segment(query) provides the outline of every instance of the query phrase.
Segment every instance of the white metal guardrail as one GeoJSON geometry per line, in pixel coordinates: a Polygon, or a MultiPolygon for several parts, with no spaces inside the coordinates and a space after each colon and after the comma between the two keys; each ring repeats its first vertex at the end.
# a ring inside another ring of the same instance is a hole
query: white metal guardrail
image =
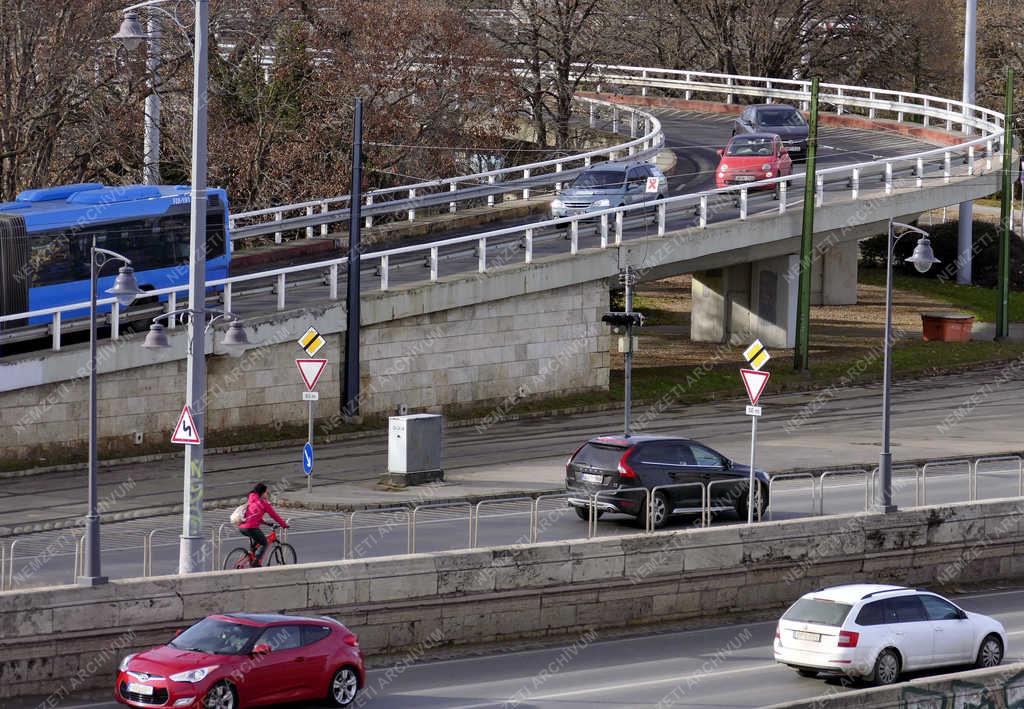
{"type": "MultiPolygon", "coordinates": [[[[507,544],[599,537],[597,515],[590,514],[581,527],[568,498],[584,498],[592,511],[619,494],[632,492],[647,509],[645,523],[628,531],[613,521],[607,529],[614,534],[655,533],[651,506],[657,492],[694,486],[699,489],[700,508],[685,513],[696,516],[692,526],[707,527],[715,513],[734,508],[746,488],[735,480],[670,484],[653,488],[625,488],[582,495],[570,491],[508,497],[477,502],[436,503],[344,512],[319,513],[296,511],[289,516],[293,536],[340,534],[335,559],[353,559],[382,554],[379,546],[392,534],[391,553],[416,553],[422,526],[445,524],[446,546],[453,549],[480,547],[479,527],[482,509],[499,507],[492,517],[522,517],[526,528],[508,532],[507,544]],[[542,533],[562,523],[560,533],[541,540],[542,533]],[[714,490],[731,485],[727,500],[714,490]],[[572,531],[566,536],[566,523],[572,531]]],[[[27,534],[0,541],[0,591],[74,581],[81,571],[84,555],[84,538],[79,528],[27,534]]],[[[915,498],[927,500],[929,486],[943,485],[946,493],[966,501],[994,498],[991,494],[977,495],[977,476],[1000,477],[1005,486],[1013,482],[1011,493],[1024,498],[1024,457],[1000,456],[965,460],[929,462],[921,466],[898,466],[902,474],[894,478],[894,492],[907,492],[913,487],[915,498]]],[[[769,499],[764,518],[778,518],[777,499],[783,495],[806,498],[807,486],[798,483],[806,478],[812,487],[809,511],[787,510],[786,517],[822,516],[826,490],[830,485],[836,500],[852,501],[854,496],[836,494],[837,481],[862,478],[852,485],[864,488],[864,511],[871,510],[877,469],[838,469],[815,473],[784,473],[771,476],[768,483],[769,499]]],[[[141,547],[140,576],[154,575],[154,536],[169,529],[165,526],[147,530],[144,519],[127,524],[127,531],[104,531],[104,556],[120,552],[119,563],[123,566],[125,557],[137,559],[141,547]]],[[[223,541],[227,523],[207,529],[211,569],[220,570],[223,563],[223,541]]],[[[177,542],[168,540],[158,546],[174,548],[173,563],[164,557],[163,568],[170,570],[176,566],[177,542]]],[[[860,511],[860,505],[847,505],[844,513],[860,511]]],[[[301,544],[297,538],[299,561],[306,561],[301,544]]]]}
{"type": "MultiPolygon", "coordinates": [[[[822,184],[846,184],[846,195],[818,191],[818,206],[829,200],[855,200],[892,194],[897,189],[922,189],[927,179],[943,183],[1000,168],[996,156],[1003,144],[1003,117],[995,111],[949,99],[910,93],[834,84],[820,84],[819,102],[834,105],[839,113],[858,111],[875,118],[884,112],[905,123],[916,119],[917,125],[943,124],[947,130],[959,125],[980,134],[961,143],[906,155],[821,169],[817,172],[822,184]],[[870,180],[881,186],[876,190],[870,189],[870,180]]],[[[791,207],[786,196],[803,184],[803,175],[793,175],[609,209],[587,215],[539,222],[436,241],[361,254],[360,260],[376,270],[380,290],[389,289],[389,273],[400,264],[422,259],[429,268],[429,281],[436,282],[441,276],[441,263],[449,252],[475,250],[480,274],[489,271],[489,253],[518,241],[525,263],[532,263],[533,243],[539,230],[555,226],[568,226],[568,255],[578,254],[581,219],[597,219],[601,248],[621,244],[624,218],[640,214],[642,210],[656,210],[657,236],[664,236],[667,211],[695,209],[699,228],[706,228],[714,201],[728,198],[740,204],[740,221],[749,218],[749,191],[778,185],[781,199],[767,210],[785,214],[791,207]]],[[[806,101],[810,84],[804,81],[632,67],[600,66],[589,81],[602,89],[612,84],[639,87],[642,93],[658,90],[693,96],[741,95],[775,100],[806,101]]],[[[348,259],[343,257],[209,281],[209,286],[223,288],[224,307],[231,311],[233,298],[255,292],[276,292],[278,311],[286,309],[288,289],[322,284],[326,300],[337,300],[339,280],[348,259]]],[[[0,323],[49,316],[51,324],[35,327],[35,336],[51,336],[53,350],[60,349],[65,313],[88,309],[85,302],[0,317],[0,323]]],[[[654,116],[652,130],[640,138],[596,153],[607,155],[611,152],[658,145],[664,136],[654,116]]],[[[187,290],[185,285],[146,292],[148,297],[167,296],[166,309],[176,309],[187,290]]],[[[585,154],[505,170],[532,173],[541,165],[558,173],[558,167],[587,158],[585,154]]],[[[113,338],[117,338],[123,314],[115,299],[105,298],[98,301],[113,308],[107,316],[113,338]]],[[[328,215],[313,216],[314,223],[295,222],[296,228],[316,228],[334,220],[328,204],[328,215]]],[[[236,215],[256,218],[288,210],[284,206],[236,215]]],[[[456,178],[464,183],[490,179],[492,172],[456,178]]],[[[324,200],[290,206],[307,214],[324,200]]],[[[274,229],[283,228],[287,219],[273,216],[274,229]]],[[[0,333],[0,342],[19,337],[11,333],[0,333]]],[[[390,192],[420,190],[425,187],[406,186],[390,192]]],[[[447,185],[450,192],[452,181],[438,181],[435,186],[447,185]]]]}

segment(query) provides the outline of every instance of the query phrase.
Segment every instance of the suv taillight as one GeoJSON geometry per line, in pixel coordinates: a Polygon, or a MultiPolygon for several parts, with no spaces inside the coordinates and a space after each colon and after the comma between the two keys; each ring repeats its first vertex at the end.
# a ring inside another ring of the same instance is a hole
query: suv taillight
{"type": "Polygon", "coordinates": [[[636,479],[637,475],[627,462],[627,458],[633,449],[632,447],[627,449],[620,459],[618,465],[618,473],[620,478],[625,478],[636,479]]]}
{"type": "Polygon", "coordinates": [[[358,636],[350,634],[343,638],[344,643],[352,647],[358,647],[358,636]]]}
{"type": "Polygon", "coordinates": [[[852,648],[857,646],[859,638],[859,633],[854,631],[849,631],[841,630],[839,634],[838,647],[848,647],[852,648]]]}
{"type": "Polygon", "coordinates": [[[587,443],[583,443],[571,454],[567,460],[565,465],[565,469],[567,476],[571,475],[571,471],[570,467],[573,460],[579,452],[587,443]]]}

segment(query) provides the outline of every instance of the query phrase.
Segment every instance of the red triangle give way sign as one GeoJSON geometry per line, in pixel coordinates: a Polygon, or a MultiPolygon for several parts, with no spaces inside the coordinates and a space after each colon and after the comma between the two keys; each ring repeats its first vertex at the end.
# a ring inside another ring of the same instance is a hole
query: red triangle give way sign
{"type": "Polygon", "coordinates": [[[741,369],[740,373],[751,404],[756,406],[759,398],[764,390],[771,373],[764,371],[759,371],[748,369],[741,369]]]}
{"type": "Polygon", "coordinates": [[[296,359],[295,362],[298,368],[303,381],[309,391],[313,391],[328,362],[326,359],[296,359]]]}

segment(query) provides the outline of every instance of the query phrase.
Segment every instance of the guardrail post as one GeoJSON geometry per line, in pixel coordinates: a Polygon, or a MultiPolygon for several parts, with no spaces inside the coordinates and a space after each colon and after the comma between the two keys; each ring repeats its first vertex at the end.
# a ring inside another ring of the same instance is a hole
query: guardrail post
{"type": "MultiPolygon", "coordinates": [[[[946,124],[946,131],[951,133],[952,129],[952,119],[949,117],[947,117],[946,124]]],[[[951,114],[953,110],[952,103],[947,101],[946,106],[947,115],[951,114]]]]}
{"type": "Polygon", "coordinates": [[[665,203],[662,203],[657,206],[657,228],[658,230],[657,235],[660,237],[664,237],[666,230],[667,207],[665,203]]]}
{"type": "Polygon", "coordinates": [[[708,217],[708,196],[705,194],[701,194],[699,200],[699,227],[704,229],[707,225],[708,217]]]}
{"type": "MultiPolygon", "coordinates": [[[[770,79],[766,79],[766,91],[769,92],[771,91],[773,87],[770,79]]],[[[774,98],[766,93],[765,98],[765,102],[769,104],[774,103],[774,98]]]]}
{"type": "Polygon", "coordinates": [[[286,274],[282,273],[278,275],[277,282],[277,310],[280,311],[285,309],[286,274]]]}
{"type": "Polygon", "coordinates": [[[943,155],[944,159],[944,183],[949,183],[951,178],[951,155],[949,151],[945,151],[943,155]]]}
{"type": "Polygon", "coordinates": [[[603,249],[608,246],[608,215],[606,213],[601,215],[600,220],[600,247],[603,249]]]}
{"type": "Polygon", "coordinates": [[[851,198],[855,200],[858,199],[860,178],[860,168],[853,168],[851,178],[851,198]]]}
{"type": "Polygon", "coordinates": [[[973,145],[968,147],[968,175],[972,177],[975,173],[975,149],[973,145]]]}
{"type": "Polygon", "coordinates": [[[622,241],[624,214],[622,210],[615,212],[615,239],[614,244],[617,246],[621,245],[622,241]]]}
{"type": "Polygon", "coordinates": [[[53,313],[51,326],[52,342],[52,350],[57,351],[61,350],[61,340],[62,318],[61,312],[57,312],[53,313]]]}
{"type": "Polygon", "coordinates": [[[819,207],[823,205],[824,201],[824,176],[817,172],[815,181],[816,185],[815,194],[815,205],[819,207]]]}
{"type": "Polygon", "coordinates": [[[748,190],[744,188],[740,190],[739,209],[739,219],[744,221],[747,217],[748,190]]]}
{"type": "MultiPolygon", "coordinates": [[[[530,190],[528,186],[524,186],[522,193],[522,199],[529,199],[530,194],[530,190]]],[[[529,180],[531,176],[531,169],[523,169],[523,180],[529,180]]]]}
{"type": "MultiPolygon", "coordinates": [[[[904,122],[904,112],[901,107],[897,112],[897,122],[901,123],[904,122]]],[[[897,95],[897,101],[900,105],[904,103],[904,97],[902,93],[897,95]]]]}
{"type": "Polygon", "coordinates": [[[387,291],[389,286],[389,255],[385,254],[381,256],[379,270],[380,268],[380,291],[387,291]]]}
{"type": "Polygon", "coordinates": [[[893,174],[891,162],[886,162],[885,167],[884,179],[885,185],[885,194],[891,194],[893,185],[892,178],[893,174]]]}
{"type": "Polygon", "coordinates": [[[596,120],[597,116],[596,109],[596,105],[590,102],[589,107],[589,128],[596,128],[596,120]]]}
{"type": "MultiPolygon", "coordinates": [[[[276,244],[282,243],[282,231],[275,231],[274,238],[276,244]]],[[[279,222],[283,221],[283,213],[279,211],[274,213],[274,221],[279,223],[279,222]]]]}
{"type": "Polygon", "coordinates": [[[969,462],[969,501],[975,501],[977,498],[977,468],[979,459],[969,462]]]}
{"type": "Polygon", "coordinates": [[[779,214],[783,214],[786,212],[787,204],[787,182],[783,180],[779,182],[777,187],[779,207],[778,208],[779,214]]]}
{"type": "MultiPolygon", "coordinates": [[[[168,295],[166,311],[168,313],[175,312],[177,309],[177,292],[173,292],[168,295]]],[[[228,300],[231,295],[227,295],[231,285],[230,283],[225,285],[225,310],[231,311],[228,305],[228,300]]],[[[177,325],[177,318],[168,318],[167,323],[168,329],[175,329],[177,325]]]]}
{"type": "Polygon", "coordinates": [[[338,300],[338,280],[339,268],[338,264],[332,264],[329,269],[328,283],[329,287],[329,299],[334,300],[338,300]]]}
{"type": "Polygon", "coordinates": [[[613,106],[612,111],[612,132],[616,134],[618,133],[619,117],[619,109],[615,106],[613,106]]]}
{"type": "Polygon", "coordinates": [[[588,155],[584,159],[584,167],[591,167],[592,163],[592,157],[588,155]]]}
{"type": "MultiPolygon", "coordinates": [[[[414,221],[416,212],[415,208],[410,208],[407,215],[408,221],[414,221]]],[[[408,196],[409,200],[415,199],[416,195],[416,189],[409,189],[408,196]]]]}
{"type": "MultiPolygon", "coordinates": [[[[687,101],[692,100],[692,91],[690,88],[686,88],[684,96],[687,101]]],[[[690,84],[692,76],[691,73],[686,72],[688,73],[684,73],[684,81],[690,84]]]]}
{"type": "MultiPolygon", "coordinates": [[[[454,214],[457,212],[457,201],[449,201],[449,213],[454,214]]],[[[456,183],[451,182],[449,191],[454,194],[457,190],[456,183]]]]}
{"type": "Polygon", "coordinates": [[[919,189],[923,184],[924,166],[923,158],[918,158],[916,162],[916,185],[919,189]]]}
{"type": "MultiPolygon", "coordinates": [[[[364,222],[365,228],[371,228],[373,225],[373,216],[368,214],[364,218],[364,222]]],[[[366,196],[365,206],[368,207],[372,206],[374,202],[374,199],[372,194],[366,196]]]]}
{"type": "MultiPolygon", "coordinates": [[[[733,104],[735,98],[732,93],[727,93],[726,98],[726,104],[733,104]]],[[[732,76],[728,76],[726,82],[726,86],[733,87],[733,80],[732,76]]]]}
{"type": "MultiPolygon", "coordinates": [[[[560,162],[555,165],[555,172],[560,174],[563,170],[563,163],[560,162]]],[[[563,184],[562,182],[555,182],[555,188],[556,192],[561,191],[563,184]]]]}
{"type": "Polygon", "coordinates": [[[487,270],[487,241],[486,237],[478,239],[478,245],[477,249],[478,253],[478,273],[485,273],[487,270]]]}
{"type": "MultiPolygon", "coordinates": [[[[329,233],[329,226],[326,222],[321,225],[320,230],[321,236],[327,236],[329,233]]],[[[324,215],[329,212],[329,203],[325,201],[321,203],[321,214],[324,215]]],[[[372,217],[367,217],[370,221],[367,223],[367,227],[372,226],[372,217]]]]}
{"type": "Polygon", "coordinates": [[[430,278],[431,282],[436,282],[438,279],[438,247],[435,246],[430,249],[429,263],[430,269],[430,278]]]}
{"type": "Polygon", "coordinates": [[[637,134],[637,113],[634,111],[630,111],[630,138],[636,138],[637,134]]]}
{"type": "MultiPolygon", "coordinates": [[[[645,84],[641,88],[641,96],[646,97],[647,95],[647,88],[645,84]]],[[[645,69],[641,73],[641,78],[645,81],[648,77],[648,73],[645,69]]]]}
{"type": "MultiPolygon", "coordinates": [[[[495,198],[493,194],[489,194],[487,198],[487,203],[489,207],[493,207],[495,203],[495,198]]],[[[493,186],[495,183],[495,175],[489,175],[487,179],[488,180],[488,184],[493,186]]]]}
{"type": "Polygon", "coordinates": [[[533,257],[533,229],[526,229],[525,232],[524,246],[525,250],[525,263],[532,263],[533,257]]]}
{"type": "MultiPolygon", "coordinates": [[[[872,104],[868,111],[868,116],[871,120],[876,118],[876,108],[872,104]]],[[[875,102],[876,95],[874,91],[869,91],[869,101],[873,104],[874,100],[875,102]]]]}
{"type": "Polygon", "coordinates": [[[115,301],[112,305],[110,316],[110,325],[111,331],[110,335],[111,339],[119,339],[120,315],[121,306],[119,302],[115,301]]]}
{"type": "MultiPolygon", "coordinates": [[[[314,234],[314,227],[311,225],[306,227],[306,238],[309,239],[313,238],[314,234]]],[[[314,206],[310,205],[306,207],[306,213],[307,217],[312,217],[314,214],[314,206]]]]}
{"type": "Polygon", "coordinates": [[[575,219],[570,224],[570,251],[571,255],[575,255],[578,253],[579,237],[579,221],[575,219]]]}
{"type": "Polygon", "coordinates": [[[837,87],[836,94],[836,101],[835,106],[837,115],[843,115],[844,111],[844,105],[842,102],[843,95],[843,91],[841,87],[837,87]]]}
{"type": "Polygon", "coordinates": [[[991,170],[992,166],[993,140],[989,139],[986,142],[986,170],[991,170]]]}
{"type": "Polygon", "coordinates": [[[233,290],[231,282],[224,284],[224,289],[222,293],[222,299],[225,311],[231,312],[233,296],[233,290]]]}
{"type": "Polygon", "coordinates": [[[929,127],[930,121],[930,117],[928,113],[930,106],[930,101],[926,97],[923,101],[922,119],[922,123],[923,127],[929,127]]]}

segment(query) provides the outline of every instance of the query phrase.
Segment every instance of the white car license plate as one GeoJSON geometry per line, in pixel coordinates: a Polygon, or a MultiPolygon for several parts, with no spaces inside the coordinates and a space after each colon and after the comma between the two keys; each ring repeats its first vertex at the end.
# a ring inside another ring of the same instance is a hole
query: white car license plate
{"type": "Polygon", "coordinates": [[[735,182],[752,182],[756,179],[752,176],[746,175],[740,175],[735,177],[735,182]]]}
{"type": "Polygon", "coordinates": [[[154,688],[150,685],[135,683],[129,683],[128,688],[128,692],[141,695],[152,696],[154,692],[154,688]]]}
{"type": "Polygon", "coordinates": [[[793,635],[795,639],[800,640],[812,642],[820,642],[821,635],[817,633],[812,633],[801,631],[794,631],[793,635]]]}
{"type": "Polygon", "coordinates": [[[579,476],[583,482],[599,484],[603,482],[603,476],[599,475],[583,473],[579,476]]]}

